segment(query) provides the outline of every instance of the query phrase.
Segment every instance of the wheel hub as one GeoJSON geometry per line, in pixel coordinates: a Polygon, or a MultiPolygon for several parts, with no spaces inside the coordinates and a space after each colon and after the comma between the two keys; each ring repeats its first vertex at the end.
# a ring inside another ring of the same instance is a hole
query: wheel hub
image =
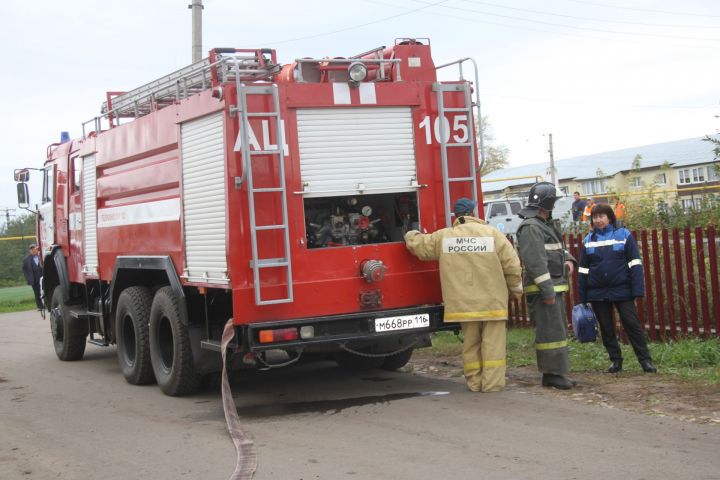
{"type": "Polygon", "coordinates": [[[52,334],[54,339],[58,341],[63,341],[63,321],[61,308],[57,307],[50,310],[50,321],[52,334]]]}

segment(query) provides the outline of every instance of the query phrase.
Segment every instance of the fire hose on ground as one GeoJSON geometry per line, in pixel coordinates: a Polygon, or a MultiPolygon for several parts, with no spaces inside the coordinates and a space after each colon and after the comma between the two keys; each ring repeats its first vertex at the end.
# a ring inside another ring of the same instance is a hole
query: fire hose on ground
{"type": "Polygon", "coordinates": [[[242,429],[236,407],[229,384],[227,372],[227,363],[226,354],[228,345],[235,335],[232,318],[225,325],[222,336],[221,347],[223,365],[222,378],[222,402],[228,431],[236,449],[237,455],[236,465],[232,474],[230,475],[229,480],[251,480],[257,468],[257,451],[253,441],[242,429]]]}

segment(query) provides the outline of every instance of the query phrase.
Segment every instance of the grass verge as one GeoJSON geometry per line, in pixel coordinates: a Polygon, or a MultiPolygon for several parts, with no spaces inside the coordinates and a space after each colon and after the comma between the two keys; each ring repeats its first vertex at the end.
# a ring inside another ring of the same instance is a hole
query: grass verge
{"type": "Polygon", "coordinates": [[[32,310],[36,308],[33,291],[30,286],[18,286],[16,287],[0,288],[0,313],[8,313],[20,311],[32,310]]]}
{"type": "MultiPolygon", "coordinates": [[[[661,374],[683,379],[693,380],[708,384],[720,384],[720,339],[716,338],[705,340],[693,338],[688,338],[664,343],[649,343],[652,358],[661,374]]],[[[571,372],[601,372],[609,366],[607,354],[600,340],[594,343],[579,343],[570,339],[569,356],[571,372]]],[[[507,331],[507,359],[509,367],[535,366],[534,335],[532,329],[514,328],[507,331]]],[[[460,356],[462,348],[461,337],[445,331],[434,335],[430,354],[443,356],[454,355],[460,356]]],[[[624,359],[624,370],[630,373],[641,373],[640,367],[630,345],[621,345],[624,359]]]]}

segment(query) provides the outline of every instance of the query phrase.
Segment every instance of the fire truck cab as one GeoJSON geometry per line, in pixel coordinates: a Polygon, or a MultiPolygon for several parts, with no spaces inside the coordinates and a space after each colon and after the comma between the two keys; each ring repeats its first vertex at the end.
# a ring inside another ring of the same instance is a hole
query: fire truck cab
{"type": "MultiPolygon", "coordinates": [[[[107,93],[100,115],[83,124],[82,137],[48,146],[38,217],[38,236],[44,259],[43,294],[50,320],[55,351],[61,360],[81,360],[87,343],[106,346],[116,343],[120,370],[131,385],[156,382],[168,396],[195,392],[203,375],[221,370],[220,341],[226,323],[234,329],[232,368],[271,368],[290,364],[309,351],[330,355],[340,363],[356,367],[397,369],[406,364],[415,348],[429,345],[429,333],[455,328],[444,321],[437,263],[417,261],[405,248],[403,237],[411,229],[431,232],[452,224],[451,206],[459,197],[471,197],[482,206],[475,121],[480,119],[477,94],[461,72],[468,59],[436,67],[428,39],[397,39],[394,44],[345,58],[298,59],[287,65],[278,64],[274,49],[215,48],[205,59],[131,91],[107,93]],[[459,66],[460,80],[438,82],[437,69],[459,66]],[[272,350],[286,352],[281,361],[271,361],[272,350]]],[[[28,204],[27,175],[17,176],[20,200],[28,204]]]]}

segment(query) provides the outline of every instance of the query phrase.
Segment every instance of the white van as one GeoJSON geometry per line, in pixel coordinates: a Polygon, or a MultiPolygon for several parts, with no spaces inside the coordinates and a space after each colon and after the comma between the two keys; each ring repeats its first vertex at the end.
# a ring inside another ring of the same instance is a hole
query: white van
{"type": "Polygon", "coordinates": [[[525,203],[525,199],[521,198],[507,198],[484,202],[485,220],[491,225],[497,228],[500,232],[514,236],[522,219],[517,215],[525,203]]]}
{"type": "MultiPolygon", "coordinates": [[[[506,235],[511,235],[514,237],[522,220],[518,215],[519,211],[523,208],[526,202],[526,198],[516,197],[501,199],[484,202],[485,219],[490,225],[494,226],[501,232],[506,235]]],[[[572,209],[573,197],[569,196],[563,196],[556,201],[553,213],[553,218],[560,220],[561,224],[563,228],[568,228],[572,226],[572,209]]]]}

